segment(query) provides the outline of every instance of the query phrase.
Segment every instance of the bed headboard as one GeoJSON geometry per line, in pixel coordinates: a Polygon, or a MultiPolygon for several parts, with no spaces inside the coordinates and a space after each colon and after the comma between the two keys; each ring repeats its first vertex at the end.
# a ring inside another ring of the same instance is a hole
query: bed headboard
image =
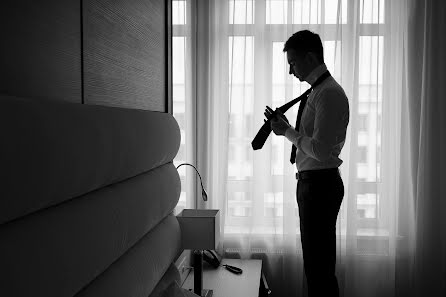
{"type": "Polygon", "coordinates": [[[172,161],[179,149],[180,135],[178,124],[171,114],[130,109],[77,104],[0,96],[0,122],[2,142],[0,149],[1,172],[0,203],[0,296],[158,296],[171,281],[179,279],[178,272],[172,263],[180,253],[180,230],[177,219],[172,212],[178,201],[180,193],[180,179],[172,161]]]}

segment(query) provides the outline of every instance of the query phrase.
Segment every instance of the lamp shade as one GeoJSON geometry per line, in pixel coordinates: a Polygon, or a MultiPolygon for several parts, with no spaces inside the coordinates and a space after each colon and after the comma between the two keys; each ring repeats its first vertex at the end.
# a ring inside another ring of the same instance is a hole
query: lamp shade
{"type": "Polygon", "coordinates": [[[218,247],[220,234],[220,210],[204,209],[183,209],[177,216],[181,229],[182,249],[213,250],[218,247]]]}

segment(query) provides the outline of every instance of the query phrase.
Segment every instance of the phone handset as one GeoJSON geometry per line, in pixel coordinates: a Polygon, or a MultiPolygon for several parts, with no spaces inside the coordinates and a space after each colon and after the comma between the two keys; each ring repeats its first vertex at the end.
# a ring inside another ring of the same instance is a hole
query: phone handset
{"type": "Polygon", "coordinates": [[[207,262],[212,266],[217,269],[220,265],[223,266],[229,271],[236,274],[242,274],[243,270],[240,268],[230,265],[225,264],[221,265],[221,258],[215,251],[211,250],[204,250],[203,253],[203,260],[207,262]]]}

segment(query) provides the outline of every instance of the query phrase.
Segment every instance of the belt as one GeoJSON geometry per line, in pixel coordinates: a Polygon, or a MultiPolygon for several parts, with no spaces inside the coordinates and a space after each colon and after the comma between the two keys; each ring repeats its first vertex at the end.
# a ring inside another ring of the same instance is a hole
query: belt
{"type": "Polygon", "coordinates": [[[337,168],[327,168],[329,169],[309,170],[298,172],[296,174],[296,179],[298,180],[302,180],[318,178],[333,176],[339,175],[339,169],[337,168]]]}

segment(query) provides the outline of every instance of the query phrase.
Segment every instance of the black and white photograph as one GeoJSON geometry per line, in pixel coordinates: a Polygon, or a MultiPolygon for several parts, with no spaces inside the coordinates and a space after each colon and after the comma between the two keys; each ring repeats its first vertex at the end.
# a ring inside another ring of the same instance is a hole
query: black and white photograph
{"type": "Polygon", "coordinates": [[[2,0],[0,12],[0,297],[410,297],[446,297],[446,0],[2,0]]]}

